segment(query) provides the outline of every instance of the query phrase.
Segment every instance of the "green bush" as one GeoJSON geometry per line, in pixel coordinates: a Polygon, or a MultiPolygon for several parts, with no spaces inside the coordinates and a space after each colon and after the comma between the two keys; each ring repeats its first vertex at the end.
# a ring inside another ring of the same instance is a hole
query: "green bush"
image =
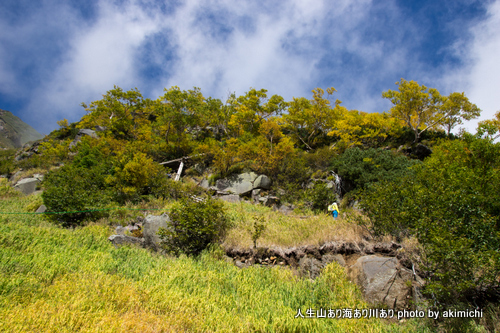
{"type": "Polygon", "coordinates": [[[45,190],[42,194],[43,202],[49,212],[72,212],[74,213],[56,214],[51,214],[50,217],[66,226],[81,224],[84,219],[96,219],[102,216],[104,212],[83,212],[81,211],[103,208],[111,201],[111,195],[105,183],[105,176],[99,168],[85,169],[87,168],[78,168],[71,165],[67,165],[57,170],[48,173],[45,177],[44,182],[45,190]]]}
{"type": "Polygon", "coordinates": [[[314,185],[315,186],[307,191],[307,197],[310,202],[312,206],[312,210],[319,212],[324,212],[331,203],[337,199],[334,189],[329,189],[326,184],[322,182],[319,182],[314,185]]]}
{"type": "Polygon", "coordinates": [[[394,180],[403,176],[409,172],[409,168],[414,165],[420,163],[420,161],[408,159],[406,156],[381,149],[376,149],[372,148],[365,150],[360,149],[356,148],[347,149],[343,154],[331,160],[331,166],[337,174],[341,176],[344,182],[350,183],[352,188],[346,188],[345,191],[363,189],[376,182],[383,180],[394,180]]]}
{"type": "Polygon", "coordinates": [[[171,210],[170,215],[171,222],[168,229],[160,228],[158,234],[162,242],[162,247],[168,252],[176,255],[182,253],[189,255],[198,255],[211,244],[215,244],[221,241],[225,236],[232,223],[224,208],[222,201],[208,198],[201,202],[197,202],[191,199],[184,198],[175,203],[171,210]]]}
{"type": "Polygon", "coordinates": [[[487,289],[499,285],[497,280],[500,270],[500,221],[499,217],[500,205],[500,144],[468,137],[464,140],[446,141],[435,147],[432,155],[421,164],[414,167],[415,175],[396,181],[376,184],[362,195],[361,206],[370,220],[374,231],[379,234],[388,233],[398,236],[414,234],[423,246],[425,254],[424,266],[430,278],[425,291],[434,297],[443,305],[475,299],[476,304],[481,301],[477,299],[487,289]]]}

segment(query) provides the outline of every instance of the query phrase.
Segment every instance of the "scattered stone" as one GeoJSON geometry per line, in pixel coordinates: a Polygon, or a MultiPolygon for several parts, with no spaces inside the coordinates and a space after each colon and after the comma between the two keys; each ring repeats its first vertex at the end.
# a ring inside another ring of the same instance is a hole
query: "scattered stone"
{"type": "Polygon", "coordinates": [[[321,260],[324,265],[326,266],[326,265],[335,261],[336,262],[340,265],[344,267],[346,267],[346,263],[342,255],[338,254],[334,254],[328,253],[324,255],[323,255],[321,260]]]}
{"type": "Polygon", "coordinates": [[[127,229],[125,227],[119,226],[115,228],[116,235],[126,235],[127,229]]]}
{"type": "Polygon", "coordinates": [[[293,206],[289,205],[281,205],[278,210],[280,212],[285,215],[289,215],[289,214],[293,213],[293,206]]]}
{"type": "Polygon", "coordinates": [[[306,256],[301,259],[300,258],[299,264],[300,270],[302,275],[314,279],[319,276],[323,267],[326,266],[322,262],[315,258],[306,256]]]}

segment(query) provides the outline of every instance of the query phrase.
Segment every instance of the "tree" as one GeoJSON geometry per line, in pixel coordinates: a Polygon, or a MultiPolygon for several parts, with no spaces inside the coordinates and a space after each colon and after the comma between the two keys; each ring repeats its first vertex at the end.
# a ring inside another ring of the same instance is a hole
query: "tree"
{"type": "Polygon", "coordinates": [[[495,118],[493,119],[486,120],[479,122],[477,130],[477,137],[481,137],[486,138],[492,141],[500,137],[500,111],[496,111],[495,118]]]}
{"type": "Polygon", "coordinates": [[[394,106],[390,110],[392,116],[405,122],[405,124],[413,130],[415,137],[414,143],[418,141],[422,132],[439,124],[443,117],[440,113],[441,107],[445,100],[436,89],[420,85],[414,81],[407,81],[401,78],[400,82],[395,82],[398,87],[398,91],[390,90],[382,93],[382,97],[391,100],[394,106]]]}
{"type": "Polygon", "coordinates": [[[281,96],[275,95],[268,99],[267,96],[267,90],[263,89],[257,91],[256,89],[252,89],[243,96],[238,97],[235,101],[231,101],[235,111],[231,116],[229,126],[233,129],[233,133],[237,135],[241,135],[246,132],[256,135],[262,122],[272,116],[279,116],[287,106],[287,104],[281,96]]]}
{"type": "Polygon", "coordinates": [[[480,116],[481,111],[476,105],[471,103],[465,95],[464,92],[461,93],[455,92],[449,95],[444,103],[441,108],[442,119],[441,122],[442,126],[447,130],[447,134],[450,135],[451,129],[457,125],[462,124],[464,119],[469,120],[476,118],[480,116]]]}
{"type": "Polygon", "coordinates": [[[336,100],[332,109],[329,98],[336,90],[332,87],[327,89],[328,98],[324,98],[324,90],[320,88],[313,89],[313,99],[309,100],[305,98],[293,98],[293,101],[289,103],[288,114],[283,116],[285,128],[295,136],[306,148],[310,150],[314,148],[322,135],[325,135],[334,128],[337,120],[347,111],[344,107],[340,106],[341,101],[336,100]]]}
{"type": "Polygon", "coordinates": [[[340,147],[340,149],[363,145],[374,147],[379,145],[385,141],[390,136],[396,135],[401,129],[402,125],[400,120],[390,116],[386,113],[367,113],[355,110],[352,110],[344,113],[337,123],[335,128],[327,134],[330,136],[335,136],[341,139],[336,143],[336,147],[340,147]]]}
{"type": "Polygon", "coordinates": [[[143,109],[152,102],[148,99],[144,99],[137,88],[124,92],[120,87],[114,86],[114,89],[107,92],[103,99],[92,102],[89,107],[84,103],[81,105],[87,110],[88,114],[84,116],[78,125],[78,128],[93,128],[98,125],[107,128],[115,137],[123,139],[135,139],[135,131],[139,123],[147,122],[147,117],[143,109]]]}

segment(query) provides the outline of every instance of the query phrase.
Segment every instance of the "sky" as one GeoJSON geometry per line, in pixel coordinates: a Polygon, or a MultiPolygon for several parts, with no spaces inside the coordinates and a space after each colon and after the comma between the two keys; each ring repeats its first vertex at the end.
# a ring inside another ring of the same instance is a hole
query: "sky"
{"type": "MultiPolygon", "coordinates": [[[[3,0],[0,4],[0,109],[8,110],[45,135],[58,127],[57,121],[65,118],[72,122],[77,121],[86,113],[81,104],[97,100],[116,85],[126,90],[137,87],[145,97],[155,99],[164,94],[163,89],[177,86],[184,90],[200,87],[204,96],[225,100],[229,94],[243,95],[252,88],[268,90],[268,96],[277,94],[289,101],[294,97],[312,98],[311,89],[335,87],[337,91],[333,97],[340,100],[346,108],[369,112],[383,112],[391,109],[391,102],[381,97],[383,91],[398,89],[395,83],[402,78],[436,89],[444,95],[454,92],[462,92],[483,111],[480,119],[492,119],[500,107],[500,0],[492,1],[456,0],[452,1],[418,0],[340,0],[320,1],[278,0],[256,1],[208,0],[204,1],[108,0],[3,0]]],[[[471,132],[475,132],[477,120],[462,126],[471,132]]]]}

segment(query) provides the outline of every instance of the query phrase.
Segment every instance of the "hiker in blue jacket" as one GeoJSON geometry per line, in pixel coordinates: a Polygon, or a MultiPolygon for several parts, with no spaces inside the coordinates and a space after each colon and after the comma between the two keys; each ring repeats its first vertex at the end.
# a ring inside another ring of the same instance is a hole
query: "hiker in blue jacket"
{"type": "Polygon", "coordinates": [[[333,218],[336,219],[338,216],[339,210],[338,206],[336,202],[333,202],[332,204],[328,206],[328,211],[330,212],[331,210],[333,218]]]}

